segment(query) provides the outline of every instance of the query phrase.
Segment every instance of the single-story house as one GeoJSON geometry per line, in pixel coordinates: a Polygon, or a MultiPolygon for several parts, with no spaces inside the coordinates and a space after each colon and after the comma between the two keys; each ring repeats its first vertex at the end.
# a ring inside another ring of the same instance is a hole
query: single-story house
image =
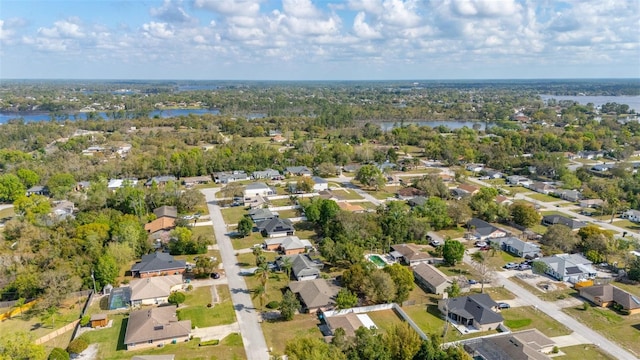
{"type": "Polygon", "coordinates": [[[103,327],[108,325],[108,318],[107,314],[101,313],[99,314],[95,314],[91,315],[90,320],[90,324],[92,328],[103,327]]]}
{"type": "Polygon", "coordinates": [[[131,306],[148,305],[157,305],[167,303],[169,295],[174,291],[182,289],[183,285],[183,280],[182,275],[166,275],[168,276],[148,277],[150,278],[133,279],[129,285],[131,289],[131,306]]]}
{"type": "Polygon", "coordinates": [[[573,230],[577,230],[588,225],[584,222],[573,219],[560,215],[545,215],[542,219],[542,225],[549,226],[557,224],[561,224],[567,226],[573,230]]]}
{"type": "Polygon", "coordinates": [[[176,222],[175,224],[176,218],[166,217],[161,217],[156,219],[149,223],[145,224],[144,228],[149,234],[153,234],[157,233],[161,231],[168,231],[176,227],[176,222]]]}
{"type": "Polygon", "coordinates": [[[279,251],[285,255],[292,255],[305,253],[305,252],[313,247],[311,243],[307,240],[302,240],[295,236],[290,236],[282,238],[267,238],[264,242],[266,250],[279,251]]]}
{"type": "Polygon", "coordinates": [[[214,182],[221,184],[227,184],[233,182],[250,180],[249,175],[242,171],[234,171],[230,172],[217,172],[213,174],[214,182]]]}
{"type": "Polygon", "coordinates": [[[170,175],[162,175],[164,176],[159,176],[153,177],[146,182],[144,186],[150,186],[155,183],[156,185],[161,186],[161,187],[165,185],[169,182],[176,182],[177,180],[176,176],[170,175]]]}
{"type": "Polygon", "coordinates": [[[492,238],[497,238],[506,237],[507,233],[506,231],[496,227],[487,222],[477,218],[473,218],[467,223],[467,227],[471,236],[478,240],[486,240],[492,238]]]}
{"type": "Polygon", "coordinates": [[[498,305],[488,294],[473,294],[475,295],[463,296],[455,298],[443,299],[438,301],[438,309],[449,319],[461,325],[474,328],[481,331],[495,330],[503,321],[502,315],[494,311],[498,305]]]}
{"type": "Polygon", "coordinates": [[[604,151],[579,151],[577,154],[578,157],[584,159],[595,159],[600,158],[604,156],[604,151]]]}
{"type": "Polygon", "coordinates": [[[295,229],[291,221],[287,219],[275,218],[264,221],[256,225],[263,236],[271,238],[276,237],[293,236],[295,233],[295,229]]]}
{"type": "Polygon", "coordinates": [[[485,168],[485,169],[481,171],[481,175],[482,174],[484,178],[489,179],[496,179],[503,178],[505,174],[499,171],[485,168]]]}
{"type": "Polygon", "coordinates": [[[278,217],[279,215],[277,213],[273,213],[270,209],[266,208],[255,208],[257,209],[252,209],[247,212],[249,216],[255,223],[259,223],[263,221],[270,220],[278,217]]]}
{"type": "Polygon", "coordinates": [[[36,195],[49,196],[49,189],[45,186],[36,185],[26,190],[26,196],[36,195]]]}
{"type": "Polygon", "coordinates": [[[461,190],[469,194],[469,195],[473,195],[477,194],[480,190],[480,188],[476,186],[464,183],[457,186],[457,189],[461,190]]]}
{"type": "Polygon", "coordinates": [[[578,202],[582,197],[582,193],[576,190],[558,190],[554,193],[562,199],[567,201],[574,202],[578,202]]]}
{"type": "Polygon", "coordinates": [[[266,179],[271,180],[280,179],[281,175],[279,171],[272,169],[266,169],[262,171],[254,171],[252,174],[252,178],[257,180],[260,179],[266,179]]]}
{"type": "Polygon", "coordinates": [[[529,189],[539,193],[545,194],[549,194],[555,191],[557,189],[552,185],[541,182],[536,182],[528,186],[529,189]]]}
{"type": "Polygon", "coordinates": [[[182,181],[185,186],[190,187],[196,185],[202,184],[206,184],[212,181],[212,180],[211,176],[206,175],[208,176],[202,176],[186,177],[182,178],[182,181]]]}
{"type": "MultiPolygon", "coordinates": [[[[299,281],[303,281],[317,279],[320,275],[320,270],[325,266],[322,262],[318,260],[314,260],[309,257],[308,254],[298,254],[296,255],[288,256],[291,260],[292,265],[291,267],[292,273],[295,279],[299,281]]],[[[282,257],[276,261],[279,268],[283,269],[282,262],[282,257]]]]}
{"type": "Polygon", "coordinates": [[[136,186],[138,182],[138,179],[134,178],[128,178],[124,179],[110,179],[108,182],[107,186],[108,190],[113,191],[114,191],[124,186],[136,186]]]}
{"type": "Polygon", "coordinates": [[[164,217],[173,218],[173,219],[177,218],[177,207],[175,206],[162,206],[153,210],[155,216],[158,218],[164,217]]]}
{"type": "Polygon", "coordinates": [[[583,256],[579,254],[556,254],[556,255],[540,258],[536,260],[545,264],[546,265],[546,269],[545,273],[558,280],[563,281],[568,281],[572,283],[575,283],[588,278],[594,278],[597,274],[596,270],[592,267],[592,262],[587,259],[583,256]]]}
{"type": "Polygon", "coordinates": [[[313,175],[313,173],[310,169],[305,166],[294,166],[290,167],[286,167],[286,173],[292,176],[309,176],[313,175]]]}
{"type": "Polygon", "coordinates": [[[480,172],[484,169],[484,165],[482,164],[467,164],[465,168],[468,172],[469,171],[476,173],[480,172]]]}
{"type": "Polygon", "coordinates": [[[335,298],[340,290],[340,287],[335,284],[333,280],[319,279],[312,279],[314,280],[302,281],[293,281],[289,283],[288,287],[299,299],[302,306],[303,312],[314,313],[320,310],[326,310],[335,307],[335,298]]]}
{"type": "MultiPolygon", "coordinates": [[[[364,323],[371,323],[370,318],[365,314],[359,314],[351,312],[346,314],[339,315],[335,315],[323,318],[326,324],[331,335],[335,335],[335,330],[341,328],[345,331],[345,335],[349,337],[355,336],[355,331],[362,327],[367,327],[364,323]]],[[[373,326],[375,327],[375,323],[373,326]]]]}
{"type": "Polygon", "coordinates": [[[422,196],[417,196],[408,200],[408,203],[411,207],[422,206],[426,204],[428,200],[426,197],[422,196]]]}
{"type": "Polygon", "coordinates": [[[314,183],[313,188],[314,192],[320,192],[318,191],[328,190],[329,186],[328,185],[328,181],[320,177],[316,176],[315,175],[312,179],[314,183]]]}
{"type": "Polygon", "coordinates": [[[509,206],[509,205],[513,203],[513,201],[507,197],[502,195],[497,195],[495,199],[495,202],[499,205],[509,206]]]}
{"type": "Polygon", "coordinates": [[[417,196],[424,196],[425,192],[421,190],[414,187],[409,186],[398,190],[396,194],[396,197],[401,200],[410,200],[417,196]]]}
{"type": "Polygon", "coordinates": [[[552,358],[546,355],[552,352],[556,343],[551,339],[536,329],[531,329],[518,332],[501,334],[494,336],[490,336],[461,341],[465,351],[479,359],[492,359],[543,360],[549,360],[552,358]]]}
{"type": "Polygon", "coordinates": [[[640,222],[640,211],[632,209],[625,211],[622,215],[622,217],[628,219],[629,221],[636,222],[636,223],[640,222]]]}
{"type": "Polygon", "coordinates": [[[606,164],[598,164],[591,167],[591,171],[602,173],[608,172],[610,170],[615,167],[615,164],[608,164],[604,163],[606,164]]]}
{"type": "MultiPolygon", "coordinates": [[[[600,199],[587,199],[583,200],[579,200],[579,206],[583,208],[595,208],[602,207],[604,204],[604,200],[600,199]]],[[[640,211],[639,214],[640,216],[640,211]]]]}
{"type": "Polygon", "coordinates": [[[243,193],[245,199],[252,198],[258,196],[266,196],[273,195],[277,192],[264,183],[259,182],[255,182],[247,185],[243,193]]]}
{"type": "Polygon", "coordinates": [[[54,202],[54,206],[50,215],[57,220],[64,220],[68,218],[74,218],[75,205],[73,202],[66,200],[63,200],[54,202]]]}
{"type": "Polygon", "coordinates": [[[173,343],[188,341],[191,331],[191,320],[187,320],[179,321],[176,314],[177,306],[165,306],[140,310],[131,312],[128,319],[124,340],[127,350],[134,350],[162,346],[173,343]]]}
{"type": "Polygon", "coordinates": [[[433,257],[426,252],[422,252],[419,247],[414,244],[395,244],[391,245],[392,251],[390,254],[394,259],[399,260],[403,262],[408,265],[413,265],[424,262],[433,262],[433,257]]]}
{"type": "Polygon", "coordinates": [[[131,271],[133,276],[143,278],[155,276],[172,275],[183,274],[186,268],[186,262],[183,260],[175,260],[174,257],[167,253],[161,252],[155,252],[151,254],[143,255],[140,262],[138,262],[132,266],[131,271]]]}
{"type": "Polygon", "coordinates": [[[419,263],[412,267],[415,282],[424,289],[436,294],[443,294],[447,287],[451,286],[451,282],[445,274],[432,265],[424,263],[419,263]]]}
{"type": "Polygon", "coordinates": [[[596,285],[588,287],[584,287],[579,289],[580,296],[601,307],[609,307],[617,304],[619,306],[624,310],[629,312],[630,315],[640,313],[640,297],[638,297],[610,284],[604,285],[596,285]]]}
{"type": "Polygon", "coordinates": [[[534,243],[521,240],[515,237],[504,237],[502,238],[489,239],[490,242],[494,243],[498,243],[500,245],[500,249],[513,255],[524,258],[531,259],[536,258],[542,255],[541,251],[540,246],[534,243]]]}
{"type": "Polygon", "coordinates": [[[515,185],[526,186],[533,183],[530,179],[522,176],[517,175],[507,176],[507,183],[511,185],[515,185]]]}

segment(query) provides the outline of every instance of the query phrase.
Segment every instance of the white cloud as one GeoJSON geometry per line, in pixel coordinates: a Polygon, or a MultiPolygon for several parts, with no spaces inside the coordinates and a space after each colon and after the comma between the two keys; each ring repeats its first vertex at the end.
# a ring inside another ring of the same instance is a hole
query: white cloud
{"type": "Polygon", "coordinates": [[[378,39],[382,37],[381,33],[370,26],[365,22],[365,16],[366,16],[364,12],[359,12],[356,16],[354,20],[353,29],[355,34],[359,37],[365,39],[378,39]]]}
{"type": "Polygon", "coordinates": [[[86,35],[81,31],[80,25],[72,21],[63,20],[54,22],[54,27],[48,28],[42,27],[38,29],[38,33],[43,36],[49,38],[81,38],[86,35]]]}
{"type": "Polygon", "coordinates": [[[197,21],[186,12],[182,6],[182,1],[178,0],[174,3],[170,0],[164,0],[162,6],[157,8],[151,8],[150,11],[151,16],[155,17],[161,20],[172,23],[193,23],[197,21]]]}
{"type": "Polygon", "coordinates": [[[164,23],[155,22],[151,22],[142,25],[142,29],[145,35],[151,37],[165,39],[171,38],[174,34],[174,31],[171,25],[164,23]]]}
{"type": "Polygon", "coordinates": [[[260,0],[194,0],[194,7],[213,11],[220,14],[232,16],[254,16],[258,14],[260,10],[260,0]]]}
{"type": "Polygon", "coordinates": [[[311,18],[320,17],[321,13],[313,4],[310,0],[282,0],[283,10],[286,14],[294,17],[301,18],[311,18]]]}

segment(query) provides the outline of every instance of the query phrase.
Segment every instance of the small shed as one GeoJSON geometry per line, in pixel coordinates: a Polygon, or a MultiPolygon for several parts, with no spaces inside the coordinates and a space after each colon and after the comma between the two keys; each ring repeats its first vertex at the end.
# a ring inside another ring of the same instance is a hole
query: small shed
{"type": "Polygon", "coordinates": [[[94,328],[107,326],[108,322],[108,319],[107,314],[93,314],[90,319],[91,327],[94,328]]]}

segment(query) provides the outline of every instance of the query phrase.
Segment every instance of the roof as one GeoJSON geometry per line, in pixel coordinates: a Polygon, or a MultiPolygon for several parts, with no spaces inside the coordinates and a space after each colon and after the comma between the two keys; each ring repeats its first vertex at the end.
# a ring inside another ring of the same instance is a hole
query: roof
{"type": "Polygon", "coordinates": [[[640,298],[633,295],[619,288],[606,283],[605,285],[596,285],[579,289],[580,295],[587,294],[593,297],[599,297],[601,302],[608,302],[613,301],[627,310],[637,309],[640,308],[640,298]]]}
{"type": "Polygon", "coordinates": [[[268,219],[273,218],[278,216],[269,209],[267,208],[255,208],[257,209],[252,209],[248,211],[248,215],[255,221],[257,219],[268,219]]]}
{"type": "Polygon", "coordinates": [[[274,219],[269,219],[261,222],[257,225],[260,231],[264,231],[268,234],[278,232],[286,232],[293,231],[294,229],[293,225],[290,220],[286,219],[276,218],[272,218],[274,219]]]}
{"type": "Polygon", "coordinates": [[[201,182],[208,182],[212,181],[211,176],[207,175],[203,175],[205,176],[184,177],[183,176],[182,180],[185,184],[201,182]]]}
{"type": "Polygon", "coordinates": [[[95,314],[91,315],[90,320],[91,321],[95,321],[106,320],[107,318],[107,314],[101,313],[99,314],[95,314]]]}
{"type": "Polygon", "coordinates": [[[340,290],[340,287],[336,285],[331,281],[323,279],[313,279],[315,280],[301,281],[294,281],[289,283],[289,287],[293,293],[298,294],[301,300],[303,301],[307,308],[312,308],[330,306],[335,304],[335,298],[340,290]]]}
{"type": "Polygon", "coordinates": [[[464,343],[465,348],[471,352],[479,355],[486,359],[497,360],[546,360],[551,358],[541,352],[555,345],[555,342],[540,332],[536,329],[531,329],[519,332],[503,334],[497,336],[474,339],[468,341],[464,343]]]}
{"type": "Polygon", "coordinates": [[[406,188],[399,189],[397,192],[398,195],[402,197],[409,197],[420,196],[425,194],[425,192],[421,190],[414,187],[404,187],[406,188]]]}
{"type": "Polygon", "coordinates": [[[449,312],[456,314],[469,319],[472,318],[479,324],[490,324],[504,321],[502,315],[491,310],[498,305],[488,294],[477,294],[472,295],[442,300],[439,301],[448,301],[447,306],[449,312]]]}
{"type": "Polygon", "coordinates": [[[317,184],[328,184],[328,181],[326,179],[316,176],[315,176],[311,179],[317,184]]]}
{"type": "Polygon", "coordinates": [[[546,215],[542,218],[543,223],[552,224],[561,224],[569,227],[572,229],[579,229],[588,225],[584,222],[572,219],[564,216],[558,215],[546,215]]]}
{"type": "Polygon", "coordinates": [[[432,286],[437,287],[441,285],[449,282],[448,277],[443,273],[432,265],[424,263],[418,263],[413,269],[414,274],[422,279],[432,286]]]}
{"type": "Polygon", "coordinates": [[[131,269],[132,272],[139,272],[139,273],[178,269],[182,269],[186,268],[186,262],[183,260],[174,260],[173,256],[167,253],[159,252],[153,252],[155,253],[144,255],[142,256],[141,261],[133,265],[131,269]]]}
{"type": "Polygon", "coordinates": [[[319,274],[319,269],[322,269],[324,265],[311,259],[307,254],[297,254],[297,255],[288,256],[290,257],[292,264],[292,272],[296,278],[317,274],[319,274]]]}
{"type": "Polygon", "coordinates": [[[347,313],[349,314],[331,316],[324,318],[326,322],[333,331],[341,327],[345,332],[347,336],[354,336],[357,329],[364,325],[356,313],[347,313]]]}
{"type": "Polygon", "coordinates": [[[169,296],[173,287],[182,284],[182,275],[167,275],[169,276],[148,277],[150,278],[136,279],[132,280],[130,284],[131,290],[131,300],[133,301],[137,300],[150,299],[169,296]]]}
{"type": "Polygon", "coordinates": [[[281,245],[280,245],[284,251],[298,249],[303,249],[307,247],[305,245],[298,237],[294,236],[290,236],[283,239],[282,240],[281,245]]]}
{"type": "Polygon", "coordinates": [[[481,236],[488,236],[492,234],[496,231],[502,230],[494,226],[487,222],[477,218],[473,218],[466,224],[470,227],[474,227],[475,229],[475,233],[479,234],[481,236]]]}
{"type": "Polygon", "coordinates": [[[409,205],[412,206],[422,206],[426,203],[428,199],[426,197],[422,196],[416,196],[411,199],[408,200],[409,205]]]}
{"type": "Polygon", "coordinates": [[[595,273],[595,271],[591,266],[592,262],[579,254],[555,254],[557,255],[537,259],[536,261],[541,261],[543,262],[556,273],[564,277],[572,275],[580,275],[584,274],[595,273]]]}
{"type": "Polygon", "coordinates": [[[280,175],[279,171],[272,169],[266,169],[262,171],[254,171],[253,173],[253,177],[256,178],[271,177],[280,175]]]}
{"type": "Polygon", "coordinates": [[[174,338],[188,336],[191,330],[191,320],[178,321],[176,313],[177,306],[163,306],[165,307],[150,308],[131,312],[128,319],[124,342],[126,344],[139,343],[157,340],[174,338]]]}
{"type": "Polygon", "coordinates": [[[293,166],[291,167],[287,167],[286,170],[287,172],[295,174],[310,174],[312,173],[310,169],[305,166],[293,166]]]}
{"type": "Polygon", "coordinates": [[[468,184],[462,183],[464,184],[460,184],[457,188],[467,192],[469,193],[473,193],[479,190],[480,189],[476,186],[468,184]]]}
{"type": "Polygon", "coordinates": [[[253,183],[247,184],[245,188],[245,191],[256,190],[270,190],[269,186],[264,183],[260,182],[255,182],[253,183]]]}
{"type": "Polygon", "coordinates": [[[156,184],[169,182],[172,181],[176,181],[177,179],[175,176],[171,175],[166,175],[162,176],[157,176],[150,179],[144,184],[148,186],[149,186],[155,182],[156,184]]]}
{"type": "Polygon", "coordinates": [[[147,224],[145,224],[144,229],[150,233],[154,233],[161,230],[166,230],[171,229],[175,227],[175,218],[167,217],[162,217],[158,218],[147,224]]]}
{"type": "Polygon", "coordinates": [[[154,211],[153,211],[157,218],[164,217],[178,218],[177,217],[177,207],[173,206],[165,206],[167,205],[154,209],[154,211]]]}
{"type": "Polygon", "coordinates": [[[540,248],[537,244],[529,242],[523,241],[515,237],[505,237],[503,238],[497,238],[488,240],[491,242],[497,242],[502,245],[505,244],[514,249],[524,254],[533,252],[538,253],[540,252],[540,248]]]}
{"type": "Polygon", "coordinates": [[[391,246],[391,248],[399,253],[404,257],[406,261],[417,261],[426,259],[430,259],[432,257],[427,253],[419,251],[421,250],[414,244],[396,244],[391,246]]]}

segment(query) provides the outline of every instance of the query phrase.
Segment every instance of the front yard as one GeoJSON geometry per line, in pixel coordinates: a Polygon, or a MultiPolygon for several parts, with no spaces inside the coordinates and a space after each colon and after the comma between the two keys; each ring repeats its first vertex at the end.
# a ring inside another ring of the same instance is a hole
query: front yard
{"type": "Polygon", "coordinates": [[[224,222],[229,226],[236,226],[243,216],[248,213],[245,207],[239,206],[235,206],[237,207],[222,208],[221,211],[224,222]]]}
{"type": "Polygon", "coordinates": [[[544,334],[549,337],[568,335],[572,333],[572,331],[552,318],[542,312],[531,307],[516,307],[502,310],[501,313],[505,320],[503,323],[513,331],[517,331],[536,328],[544,334]]]}
{"type": "Polygon", "coordinates": [[[555,357],[553,359],[568,360],[583,360],[587,359],[592,360],[616,360],[596,346],[591,344],[584,344],[582,345],[578,345],[567,347],[559,349],[566,355],[555,357]]]}
{"type": "Polygon", "coordinates": [[[212,302],[210,286],[196,288],[190,292],[186,292],[186,302],[182,304],[178,310],[178,318],[181,320],[191,320],[192,326],[200,328],[213,326],[230,324],[236,321],[235,313],[228,288],[227,286],[218,286],[216,287],[220,303],[212,304],[212,308],[206,306],[212,302]]]}
{"type": "Polygon", "coordinates": [[[538,201],[545,202],[554,202],[563,200],[559,198],[558,198],[548,195],[540,193],[535,193],[527,195],[528,197],[538,201]]]}

